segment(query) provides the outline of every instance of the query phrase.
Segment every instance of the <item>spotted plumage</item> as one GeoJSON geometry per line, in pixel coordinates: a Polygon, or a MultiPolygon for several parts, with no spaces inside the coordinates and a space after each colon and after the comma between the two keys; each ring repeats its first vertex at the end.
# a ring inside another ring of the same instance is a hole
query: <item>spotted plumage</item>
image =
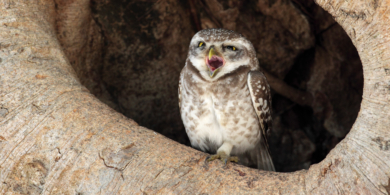
{"type": "Polygon", "coordinates": [[[241,164],[267,170],[275,170],[269,152],[266,136],[272,127],[270,90],[266,78],[259,70],[258,62],[255,51],[251,43],[245,37],[233,31],[222,29],[206,29],[195,34],[190,43],[188,57],[180,76],[179,87],[179,103],[181,115],[187,134],[191,142],[192,146],[206,152],[217,153],[216,158],[228,160],[229,156],[237,156],[241,164]]]}

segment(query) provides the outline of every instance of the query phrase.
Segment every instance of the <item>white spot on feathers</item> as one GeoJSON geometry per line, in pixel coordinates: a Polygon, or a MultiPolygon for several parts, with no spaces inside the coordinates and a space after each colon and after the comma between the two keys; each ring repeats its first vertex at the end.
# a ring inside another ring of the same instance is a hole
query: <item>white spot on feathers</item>
{"type": "Polygon", "coordinates": [[[258,100],[260,105],[263,105],[263,98],[259,98],[258,100]]]}

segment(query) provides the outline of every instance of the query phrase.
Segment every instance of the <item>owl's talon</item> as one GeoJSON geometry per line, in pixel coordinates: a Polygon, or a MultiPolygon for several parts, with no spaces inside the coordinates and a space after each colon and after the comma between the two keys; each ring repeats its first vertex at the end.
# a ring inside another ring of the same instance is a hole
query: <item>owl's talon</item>
{"type": "Polygon", "coordinates": [[[218,154],[214,154],[216,155],[211,155],[207,157],[206,156],[206,161],[210,162],[211,161],[215,160],[216,159],[220,159],[220,155],[218,154]]]}
{"type": "Polygon", "coordinates": [[[229,157],[229,161],[231,162],[235,162],[238,163],[239,159],[237,156],[231,156],[233,157],[229,157]]]}
{"type": "Polygon", "coordinates": [[[228,162],[238,162],[239,160],[239,158],[235,156],[229,157],[231,156],[228,156],[225,152],[221,152],[214,155],[211,155],[207,157],[206,156],[206,161],[212,161],[216,159],[220,159],[224,164],[224,166],[226,166],[228,162]]]}

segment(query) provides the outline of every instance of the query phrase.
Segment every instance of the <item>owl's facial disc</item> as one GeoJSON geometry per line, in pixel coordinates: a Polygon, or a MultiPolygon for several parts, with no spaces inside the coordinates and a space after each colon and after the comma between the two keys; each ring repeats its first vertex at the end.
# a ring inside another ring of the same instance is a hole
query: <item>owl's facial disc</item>
{"type": "Polygon", "coordinates": [[[215,48],[211,48],[207,57],[206,58],[206,63],[209,69],[209,75],[211,78],[215,76],[215,75],[218,71],[224,64],[225,62],[223,58],[217,55],[219,54],[213,49],[215,48]]]}

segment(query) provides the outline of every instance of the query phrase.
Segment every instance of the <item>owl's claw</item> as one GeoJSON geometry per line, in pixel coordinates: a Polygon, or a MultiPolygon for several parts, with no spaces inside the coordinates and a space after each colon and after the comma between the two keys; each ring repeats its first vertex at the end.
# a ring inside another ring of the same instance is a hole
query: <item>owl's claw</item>
{"type": "Polygon", "coordinates": [[[206,161],[212,161],[216,159],[220,159],[224,164],[226,166],[228,162],[236,162],[236,164],[239,160],[239,158],[235,156],[229,156],[224,152],[220,152],[214,155],[211,155],[206,158],[206,161]]]}
{"type": "Polygon", "coordinates": [[[234,162],[238,163],[239,159],[237,156],[233,156],[229,157],[228,161],[233,162],[234,162]]]}

